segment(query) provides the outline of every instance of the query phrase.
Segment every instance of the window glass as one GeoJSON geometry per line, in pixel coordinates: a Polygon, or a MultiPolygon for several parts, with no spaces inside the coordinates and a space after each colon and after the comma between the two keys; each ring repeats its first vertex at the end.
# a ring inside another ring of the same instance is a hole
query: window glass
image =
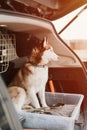
{"type": "Polygon", "coordinates": [[[87,61],[87,7],[86,9],[82,9],[86,6],[84,6],[80,8],[71,13],[60,19],[53,22],[57,30],[57,31],[62,39],[75,51],[82,61],[87,61]],[[68,27],[63,30],[62,29],[71,21],[72,21],[69,25],[68,27]],[[82,11],[81,12],[81,13],[78,12],[82,11]],[[74,20],[71,19],[75,18],[74,19],[74,20]]]}

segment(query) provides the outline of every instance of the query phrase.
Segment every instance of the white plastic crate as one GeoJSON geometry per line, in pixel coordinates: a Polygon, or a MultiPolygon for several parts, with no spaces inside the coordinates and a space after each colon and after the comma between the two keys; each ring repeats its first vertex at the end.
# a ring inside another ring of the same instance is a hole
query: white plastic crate
{"type": "Polygon", "coordinates": [[[71,115],[71,119],[72,118],[76,120],[78,119],[80,111],[80,109],[84,96],[81,94],[76,94],[62,93],[51,93],[47,92],[46,95],[46,100],[48,105],[51,106],[53,104],[61,103],[66,104],[72,105],[76,105],[75,109],[74,110],[71,115]]]}
{"type": "Polygon", "coordinates": [[[24,122],[24,126],[28,126],[28,128],[41,128],[47,130],[74,130],[75,119],[76,120],[77,120],[79,116],[80,112],[80,108],[84,97],[82,94],[75,94],[59,93],[54,93],[46,92],[46,99],[47,103],[49,106],[53,104],[61,103],[66,104],[75,105],[75,108],[72,113],[70,117],[59,116],[46,114],[31,113],[29,112],[23,112],[24,117],[25,115],[26,121],[24,122]]]}

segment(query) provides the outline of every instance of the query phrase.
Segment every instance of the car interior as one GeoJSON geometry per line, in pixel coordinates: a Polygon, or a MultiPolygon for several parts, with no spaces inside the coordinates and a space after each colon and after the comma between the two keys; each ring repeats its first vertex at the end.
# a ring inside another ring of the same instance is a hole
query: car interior
{"type": "MultiPolygon", "coordinates": [[[[85,96],[81,105],[81,115],[83,120],[84,121],[80,122],[79,121],[75,122],[75,130],[86,130],[87,126],[86,122],[87,118],[87,69],[83,62],[81,60],[76,54],[66,43],[59,35],[56,30],[53,24],[49,20],[32,15],[19,12],[13,12],[9,10],[8,11],[6,10],[0,9],[0,61],[0,86],[4,86],[2,87],[4,88],[0,87],[1,94],[0,95],[0,114],[3,118],[0,119],[0,124],[1,130],[21,130],[22,128],[21,123],[26,119],[21,119],[24,118],[15,114],[15,110],[12,103],[9,95],[7,91],[7,88],[10,82],[11,82],[15,75],[21,67],[25,64],[27,60],[26,58],[29,53],[30,49],[31,49],[29,43],[32,42],[36,42],[40,43],[43,39],[43,37],[47,37],[48,44],[52,45],[52,46],[55,52],[59,57],[59,61],[53,61],[49,63],[48,64],[49,69],[48,74],[48,81],[46,85],[46,92],[51,92],[51,93],[55,92],[62,93],[81,94],[85,96]],[[5,122],[3,125],[3,120],[5,120],[5,122]],[[53,84],[53,88],[52,90],[52,86],[53,84]],[[7,113],[9,113],[9,117],[7,113]],[[17,121],[20,120],[20,122],[17,121]],[[5,106],[4,104],[5,101],[5,106]],[[6,118],[5,116],[6,113],[6,118]]],[[[53,7],[51,3],[48,5],[52,8],[58,8],[57,5],[53,7]]],[[[54,18],[55,19],[57,17],[54,11],[55,16],[51,17],[50,18],[50,19],[54,18]]],[[[56,14],[60,17],[61,17],[61,12],[60,14],[56,14]]],[[[55,0],[53,5],[55,5],[56,0],[55,0]]],[[[22,5],[23,3],[25,1],[22,1],[22,5]]],[[[47,14],[45,16],[48,18],[47,14]]],[[[60,5],[62,4],[61,0],[60,5]]],[[[66,12],[64,13],[67,13],[67,9],[66,12]]],[[[39,0],[34,0],[37,1],[39,0]]]]}

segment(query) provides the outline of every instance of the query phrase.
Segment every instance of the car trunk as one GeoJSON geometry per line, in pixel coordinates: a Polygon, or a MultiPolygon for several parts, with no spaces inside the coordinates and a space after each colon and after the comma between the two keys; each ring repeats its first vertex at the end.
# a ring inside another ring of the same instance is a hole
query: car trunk
{"type": "MultiPolygon", "coordinates": [[[[67,45],[60,37],[57,33],[54,26],[53,25],[49,20],[54,20],[63,16],[70,12],[76,8],[79,7],[85,3],[87,1],[83,1],[79,2],[75,0],[75,2],[71,1],[72,9],[70,5],[69,7],[69,1],[67,0],[68,5],[62,2],[64,1],[57,1],[55,0],[54,2],[50,0],[49,7],[47,6],[48,2],[48,1],[40,7],[44,9],[44,11],[43,12],[47,10],[47,14],[43,15],[38,14],[38,16],[43,16],[42,17],[38,17],[34,16],[38,13],[34,13],[31,16],[29,12],[26,13],[28,14],[22,14],[26,11],[23,10],[22,13],[21,12],[17,6],[15,7],[15,5],[20,3],[24,8],[22,8],[25,9],[26,4],[28,8],[29,4],[27,1],[15,0],[13,5],[14,8],[9,10],[13,10],[15,8],[16,11],[20,12],[20,13],[10,11],[0,10],[0,35],[1,39],[0,49],[1,55],[0,53],[1,59],[0,68],[1,74],[7,86],[9,84],[20,67],[23,66],[26,61],[26,57],[28,54],[29,42],[26,40],[30,37],[36,40],[42,41],[44,36],[46,36],[48,41],[52,46],[54,49],[55,53],[59,55],[59,61],[55,62],[51,62],[48,64],[49,70],[49,81],[48,81],[46,90],[50,92],[49,83],[50,79],[51,80],[53,81],[55,89],[56,92],[65,93],[80,93],[84,95],[86,97],[84,101],[83,106],[83,107],[86,112],[86,106],[87,96],[86,89],[87,91],[86,85],[87,87],[87,78],[86,69],[84,65],[76,54],[67,45]],[[51,13],[48,12],[52,12],[54,14],[51,16],[47,15],[51,13]],[[75,5],[77,6],[72,6],[76,3],[73,2],[79,3],[75,5]],[[61,9],[65,9],[61,11],[60,12],[61,9]],[[46,8],[43,7],[45,6],[46,8]]],[[[38,1],[42,5],[43,1],[36,0],[32,2],[36,2],[38,1]]],[[[37,4],[35,4],[35,8],[37,8],[37,4]]],[[[3,5],[2,2],[1,5],[3,5]]]]}

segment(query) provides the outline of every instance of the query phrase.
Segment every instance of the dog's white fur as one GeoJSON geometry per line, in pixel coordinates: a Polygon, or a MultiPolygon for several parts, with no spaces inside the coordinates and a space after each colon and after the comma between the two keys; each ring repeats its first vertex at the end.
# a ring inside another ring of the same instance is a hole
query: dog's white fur
{"type": "MultiPolygon", "coordinates": [[[[58,60],[58,55],[55,54],[53,50],[52,46],[51,46],[48,44],[47,43],[46,38],[44,38],[43,45],[44,52],[43,50],[42,54],[40,58],[42,59],[38,62],[38,64],[37,65],[31,64],[32,63],[27,63],[20,69],[12,82],[9,86],[8,90],[10,94],[14,104],[17,110],[21,110],[24,104],[30,104],[34,107],[36,108],[40,108],[41,106],[43,107],[47,107],[46,101],[45,98],[45,88],[48,78],[48,67],[46,65],[49,61],[54,60],[58,60]],[[40,98],[40,104],[39,101],[36,94],[38,94],[39,100],[40,98]]],[[[34,57],[37,52],[38,54],[40,50],[36,47],[32,49],[32,52],[30,57],[29,55],[29,60],[31,61],[35,61],[34,57]]]]}

